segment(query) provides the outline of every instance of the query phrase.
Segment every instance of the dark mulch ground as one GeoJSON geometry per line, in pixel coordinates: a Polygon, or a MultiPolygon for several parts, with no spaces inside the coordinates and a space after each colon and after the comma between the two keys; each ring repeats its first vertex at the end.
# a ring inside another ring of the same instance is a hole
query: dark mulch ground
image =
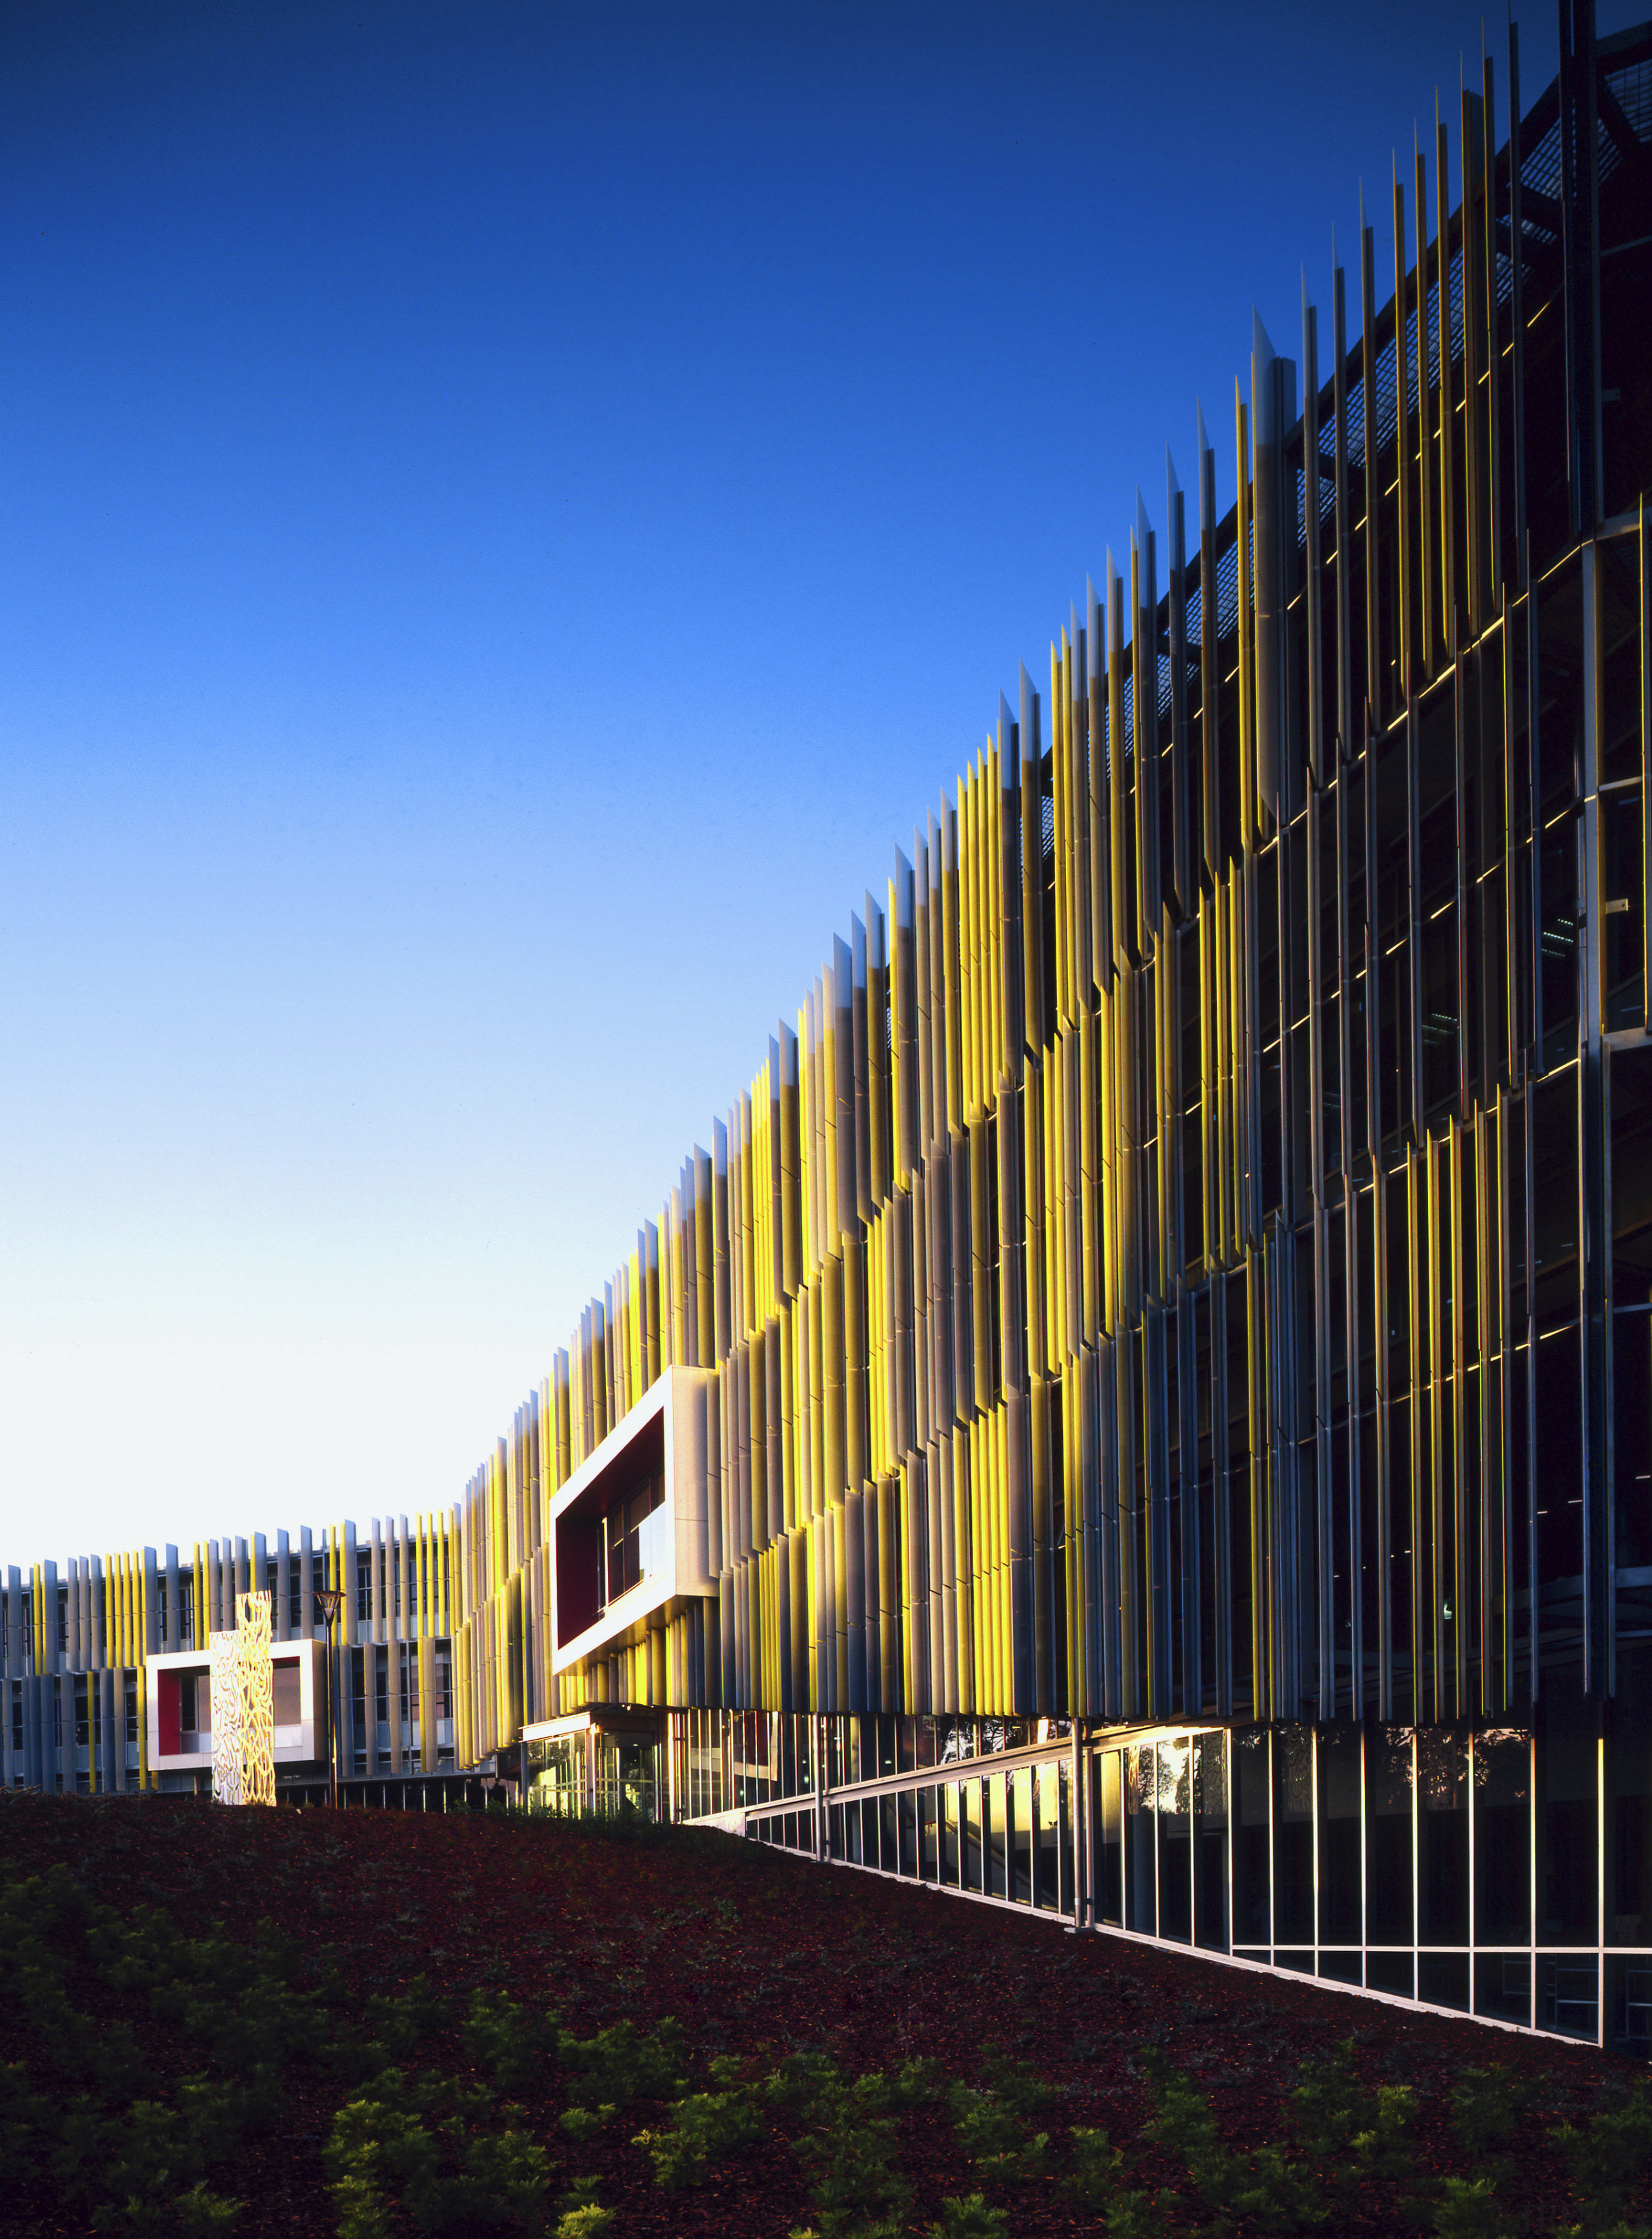
{"type": "MultiPolygon", "coordinates": [[[[1612,2056],[1256,1975],[1100,1936],[1076,1937],[1054,1925],[718,1837],[678,1830],[639,1840],[491,1818],[367,1812],[226,1810],[195,1801],[6,1798],[0,1804],[0,1854],[31,1873],[61,1862],[123,1915],[150,1904],[190,1930],[218,1919],[238,1938],[266,1915],[289,1937],[337,1949],[361,1993],[390,1993],[420,1973],[459,1999],[480,1984],[558,2008],[580,2036],[629,2016],[643,2031],[667,2014],[682,2022],[696,2059],[819,2048],[853,2074],[923,2055],[970,2079],[987,2045],[1032,2063],[1061,2093],[1045,2116],[1058,2147],[1073,2124],[1102,2126],[1129,2149],[1149,2109],[1136,2060],[1149,2043],[1195,2076],[1236,2146],[1287,2135],[1282,2101],[1302,2066],[1351,2035],[1368,2083],[1406,2082],[1417,2094],[1416,2143],[1427,2168],[1473,2176],[1448,2128],[1445,2091],[1464,2066],[1499,2068],[1537,2085],[1538,2098],[1515,2147],[1507,2192],[1536,2229],[1553,2225],[1563,2206],[1562,2169],[1547,2136],[1561,2120],[1579,2121],[1633,2072],[1612,2056]]],[[[796,2160],[781,2129],[753,2153],[716,2167],[703,2189],[664,2196],[629,2136],[658,2110],[635,2109],[593,2143],[571,2149],[555,2124],[562,2102],[550,2076],[533,2124],[568,2173],[597,2172],[620,2232],[783,2235],[809,2216],[796,2160]]],[[[283,2132],[253,2146],[225,2189],[245,2199],[240,2234],[329,2233],[333,2222],[319,2156],[340,2089],[297,2069],[283,2132]]],[[[903,2116],[904,2164],[917,2187],[913,2229],[925,2229],[943,2194],[975,2189],[942,2109],[903,2116]]],[[[1001,2191],[1016,2234],[1072,2233],[1095,2228],[1051,2183],[1001,2191]]],[[[1133,2183],[1186,2186],[1184,2171],[1144,2151],[1133,2183]]],[[[455,2030],[421,2056],[456,2075],[468,2067],[455,2030]]],[[[24,2228],[55,2235],[86,2225],[39,2216],[35,2202],[24,2228]]],[[[1342,2229],[1378,2231],[1376,2214],[1356,2214],[1342,2229]]],[[[0,2220],[23,2208],[0,2186],[0,2220]]],[[[140,2035],[151,2024],[126,2002],[140,2035]]]]}

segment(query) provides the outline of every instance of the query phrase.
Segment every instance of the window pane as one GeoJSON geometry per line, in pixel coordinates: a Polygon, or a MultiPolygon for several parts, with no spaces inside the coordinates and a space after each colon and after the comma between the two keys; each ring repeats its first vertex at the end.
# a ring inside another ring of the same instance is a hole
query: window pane
{"type": "Polygon", "coordinates": [[[1059,1798],[1058,1766],[1046,1763],[1036,1768],[1037,1858],[1036,1902],[1042,1909],[1059,1910],[1062,1896],[1060,1865],[1061,1819],[1059,1798]]]}
{"type": "Polygon", "coordinates": [[[983,1843],[981,1784],[977,1779],[960,1784],[962,1886],[966,1890],[979,1891],[983,1887],[983,1843]]]}
{"type": "Polygon", "coordinates": [[[1319,1886],[1320,1942],[1329,1943],[1355,1943],[1362,1941],[1361,1742],[1358,1729],[1341,1729],[1318,1737],[1319,1886]]]}
{"type": "Polygon", "coordinates": [[[1190,1741],[1185,1737],[1157,1744],[1157,1803],[1159,1934],[1181,1943],[1191,1941],[1191,1851],[1190,1741]]]}
{"type": "Polygon", "coordinates": [[[1097,1870],[1095,1897],[1099,1919],[1110,1925],[1122,1925],[1122,1782],[1120,1753],[1109,1750],[1096,1760],[1098,1795],[1096,1818],[1097,1832],[1097,1870]]]}
{"type": "Polygon", "coordinates": [[[1136,1932],[1150,1935],[1156,1932],[1156,1846],[1154,1826],[1156,1781],[1155,1754],[1151,1744],[1129,1747],[1123,1752],[1127,1925],[1136,1932]]]}
{"type": "Polygon", "coordinates": [[[1202,1947],[1224,1951],[1229,1947],[1227,1910],[1228,1851],[1227,1735],[1215,1731],[1196,1736],[1194,1744],[1194,1794],[1196,1856],[1196,1939],[1202,1947]]]}
{"type": "Polygon", "coordinates": [[[1250,1727],[1238,1730],[1232,1737],[1236,1815],[1234,1839],[1234,1937],[1236,1943],[1255,1946],[1269,1942],[1269,1736],[1266,1729],[1250,1727]]]}
{"type": "MultiPolygon", "coordinates": [[[[1468,1740],[1463,1732],[1437,1728],[1419,1732],[1417,1776],[1419,1943],[1467,1943],[1469,1932],[1468,1740]]],[[[1433,1996],[1434,1992],[1420,1988],[1420,1996],[1433,1996]]],[[[1455,1996],[1436,2003],[1459,2003],[1455,1996]]]]}
{"type": "Polygon", "coordinates": [[[1409,1728],[1380,1729],[1369,1738],[1366,1752],[1367,1803],[1367,1942],[1376,1944],[1409,1944],[1413,1940],[1412,1736],[1409,1728]]]}
{"type": "Polygon", "coordinates": [[[1030,1905],[1033,1900],[1033,1840],[1032,1777],[1029,1768],[1021,1768],[1012,1776],[1009,1786],[1009,1800],[1012,1817],[1010,1841],[1012,1864],[1010,1895],[1014,1901],[1030,1905]]]}
{"type": "Polygon", "coordinates": [[[1302,1725],[1276,1728],[1274,1737],[1275,1800],[1274,1857],[1275,1943],[1310,1943],[1313,1937],[1313,1770],[1311,1731],[1302,1725]]]}
{"type": "Polygon", "coordinates": [[[985,1887],[987,1894],[1002,1898],[1008,1895],[1006,1875],[1007,1857],[1006,1777],[1002,1773],[992,1776],[985,1784],[985,1887]]]}
{"type": "MultiPolygon", "coordinates": [[[[1530,1750],[1529,1735],[1522,1730],[1492,1730],[1475,1736],[1472,1743],[1475,1872],[1474,1937],[1477,1943],[1529,1943],[1530,1937],[1530,1750]]],[[[1519,1995],[1526,2009],[1529,2008],[1529,1970],[1526,1971],[1519,1995]]],[[[1482,1991],[1476,1988],[1477,2010],[1492,2013],[1499,2008],[1477,2005],[1482,1991]]]]}

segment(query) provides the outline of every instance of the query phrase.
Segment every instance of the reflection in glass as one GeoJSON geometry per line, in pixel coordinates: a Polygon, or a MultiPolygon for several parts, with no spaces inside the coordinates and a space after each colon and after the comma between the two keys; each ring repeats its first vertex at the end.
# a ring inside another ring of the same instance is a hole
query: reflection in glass
{"type": "Polygon", "coordinates": [[[955,1888],[960,1886],[960,1801],[958,1783],[943,1784],[939,1791],[942,1817],[941,1827],[941,1879],[944,1885],[955,1888]]]}
{"type": "Polygon", "coordinates": [[[1652,2056],[1652,1960],[1642,1955],[1630,1957],[1613,1957],[1607,1962],[1608,2040],[1618,2050],[1644,2061],[1652,2056]]]}
{"type": "Polygon", "coordinates": [[[1481,2016],[1529,2026],[1531,2020],[1531,1963],[1529,1953],[1479,1953],[1475,1958],[1475,2011],[1481,2016]]]}
{"type": "Polygon", "coordinates": [[[1362,1941],[1361,1742],[1358,1728],[1340,1728],[1318,1736],[1317,1788],[1319,1818],[1319,1938],[1322,1943],[1349,1944],[1362,1941]]]}
{"type": "Polygon", "coordinates": [[[651,1737],[633,1737],[600,1731],[596,1737],[596,1810],[605,1816],[639,1818],[651,1823],[656,1816],[656,1744],[651,1737]]]}
{"type": "Polygon", "coordinates": [[[1469,2004],[1469,1961],[1467,1952],[1423,1952],[1419,1954],[1417,1996],[1422,2002],[1467,2010],[1469,2004]]]}
{"type": "MultiPolygon", "coordinates": [[[[1467,1943],[1469,1929],[1468,1738],[1459,1729],[1422,1729],[1417,1735],[1418,1880],[1418,1941],[1428,1943],[1467,1943]]],[[[1420,1978],[1420,1995],[1434,1998],[1420,1978]]],[[[1455,1997],[1433,1999],[1436,2003],[1460,2003],[1455,1997]]],[[[1461,2003],[1466,2003],[1466,1983],[1461,2003]]]]}
{"type": "MultiPolygon", "coordinates": [[[[1409,1728],[1383,1728],[1369,1736],[1366,1754],[1367,1797],[1367,1942],[1375,1944],[1409,1944],[1413,1941],[1412,1737],[1409,1728]]],[[[1405,1995],[1411,1995],[1409,1963],[1405,1995]]]]}
{"type": "Polygon", "coordinates": [[[983,1837],[980,1780],[969,1780],[960,1784],[962,1888],[979,1892],[983,1887],[983,1837]]]}
{"type": "Polygon", "coordinates": [[[1156,1931],[1156,1846],[1154,1817],[1156,1798],[1156,1764],[1152,1744],[1133,1744],[1123,1751],[1125,1871],[1126,1875],[1126,1925],[1136,1933],[1150,1935],[1156,1931]]]}
{"type": "Polygon", "coordinates": [[[1048,1762],[1036,1767],[1036,1801],[1037,1835],[1036,1901],[1041,1909],[1060,1910],[1062,1893],[1060,1859],[1062,1825],[1057,1766],[1048,1762]]]}
{"type": "Polygon", "coordinates": [[[1096,1761],[1097,1788],[1095,1815],[1096,1831],[1096,1870],[1095,1897],[1098,1918],[1108,1925],[1122,1925],[1122,1828],[1121,1754],[1115,1750],[1102,1752],[1096,1761]]]}
{"type": "Polygon", "coordinates": [[[1195,1737],[1193,1765],[1196,1858],[1196,1940],[1202,1948],[1226,1951],[1229,1941],[1227,1910],[1228,1831],[1227,1734],[1218,1730],[1195,1737]]]}
{"type": "Polygon", "coordinates": [[[1274,1857],[1275,1943],[1278,1943],[1309,1942],[1313,1937],[1313,1739],[1311,1730],[1297,1724],[1276,1729],[1273,1751],[1276,1791],[1274,1857]]]}
{"type": "Polygon", "coordinates": [[[928,1785],[917,1791],[920,1833],[920,1873],[923,1879],[936,1883],[939,1878],[939,1862],[936,1790],[928,1785]]]}
{"type": "Polygon", "coordinates": [[[1414,1963],[1410,1951],[1368,1950],[1366,1957],[1366,1983],[1369,1989],[1409,1998],[1415,1995],[1414,1963]]]}
{"type": "MultiPolygon", "coordinates": [[[[1652,1724],[1646,1706],[1649,1679],[1645,1650],[1624,1647],[1618,1657],[1618,1689],[1613,1730],[1607,1753],[1609,1788],[1606,1865],[1609,1881],[1605,1907],[1607,1942],[1622,1944],[1652,1944],[1652,1724]]],[[[1644,1510],[1652,1507],[1643,1498],[1636,1505],[1644,1510]]],[[[1644,1345],[1644,1325],[1639,1335],[1644,1345]]]]}
{"type": "MultiPolygon", "coordinates": [[[[1576,1673],[1562,1670],[1545,1681],[1546,1745],[1540,1756],[1542,1785],[1539,1830],[1541,1841],[1537,1940],[1540,1943],[1594,1945],[1598,1937],[1597,1843],[1596,1837],[1597,1706],[1582,1694],[1576,1673]]],[[[1575,2033],[1566,2023],[1545,2020],[1542,2025],[1575,2033]]],[[[1560,2007],[1569,2012],[1575,2001],[1562,1996],[1560,2007]]]]}
{"type": "Polygon", "coordinates": [[[1597,1963],[1592,1954],[1581,1953],[1540,1959],[1538,2027],[1549,2031],[1593,2041],[1598,2034],[1599,1994],[1597,1963]]]}
{"type": "MultiPolygon", "coordinates": [[[[1524,1730],[1489,1730],[1472,1737],[1473,1798],[1475,1872],[1474,1937],[1478,1944],[1530,1943],[1530,1740],[1524,1730]]],[[[1530,1999],[1529,1968],[1525,1968],[1518,1996],[1529,2016],[1530,1999]]],[[[1498,2007],[1480,2007],[1481,1989],[1476,1982],[1476,2010],[1499,2012],[1498,2007]]]]}
{"type": "Polygon", "coordinates": [[[665,1507],[664,1476],[661,1472],[649,1478],[638,1490],[619,1503],[604,1517],[602,1533],[603,1566],[599,1587],[599,1606],[606,1608],[645,1579],[666,1568],[669,1515],[665,1507]]]}
{"type": "Polygon", "coordinates": [[[1011,1884],[1010,1896],[1015,1902],[1030,1905],[1033,1901],[1033,1844],[1032,1778],[1030,1770],[1023,1766],[1009,1777],[1011,1884]]]}
{"type": "Polygon", "coordinates": [[[1158,1932],[1164,1938],[1185,1943],[1191,1941],[1191,1851],[1190,1741],[1185,1737],[1161,1742],[1157,1746],[1158,1932]]]}
{"type": "Polygon", "coordinates": [[[1235,1800],[1233,1930],[1235,1943],[1253,1946],[1269,1942],[1270,1932],[1269,1731],[1264,1728],[1249,1727],[1237,1730],[1232,1737],[1235,1800]]]}
{"type": "Polygon", "coordinates": [[[1006,1777],[1002,1773],[992,1776],[984,1784],[985,1890],[988,1895],[1003,1898],[1008,1895],[1006,1877],[1007,1857],[1006,1777]]]}

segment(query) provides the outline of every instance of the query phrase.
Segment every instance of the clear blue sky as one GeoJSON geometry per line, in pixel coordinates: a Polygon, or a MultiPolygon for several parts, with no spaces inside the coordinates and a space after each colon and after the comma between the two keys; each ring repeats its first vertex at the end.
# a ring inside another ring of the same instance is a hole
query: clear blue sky
{"type": "MultiPolygon", "coordinates": [[[[857,901],[965,759],[1133,518],[1136,485],[1162,520],[1165,442],[1190,484],[1195,401],[1202,398],[1230,502],[1233,382],[1246,369],[1254,302],[1280,349],[1296,355],[1301,267],[1327,302],[1332,224],[1351,243],[1363,179],[1389,273],[1389,162],[1442,90],[1454,128],[1460,53],[1477,70],[1482,14],[1467,5],[631,10],[537,5],[36,5],[0,23],[0,250],[7,304],[0,375],[0,1561],[430,1506],[450,1499],[763,1053],[857,901]]],[[[1522,29],[1526,103],[1554,70],[1555,18],[1540,8],[1522,29]]],[[[1506,131],[1505,28],[1489,25],[1506,131]]]]}

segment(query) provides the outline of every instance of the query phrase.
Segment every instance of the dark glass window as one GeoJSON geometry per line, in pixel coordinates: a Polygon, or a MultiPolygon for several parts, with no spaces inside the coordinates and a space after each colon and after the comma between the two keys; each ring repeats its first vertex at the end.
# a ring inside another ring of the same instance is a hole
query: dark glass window
{"type": "Polygon", "coordinates": [[[1275,1805],[1274,1851],[1274,1941],[1278,1944],[1310,1943],[1313,1939],[1313,1772],[1311,1730],[1300,1724],[1276,1728],[1274,1738],[1275,1805]]]}
{"type": "Polygon", "coordinates": [[[920,1867],[922,1877],[933,1882],[939,1879],[939,1857],[936,1790],[933,1787],[924,1787],[918,1791],[918,1804],[920,1831],[920,1867]]]}
{"type": "Polygon", "coordinates": [[[1095,1760],[1096,1791],[1095,1807],[1096,1844],[1095,1903],[1099,1919],[1110,1925],[1122,1925],[1122,1796],[1120,1753],[1110,1750],[1095,1760]]]}
{"type": "Polygon", "coordinates": [[[1029,1769],[1021,1768],[1010,1777],[1009,1797],[1011,1822],[1009,1832],[1011,1866],[1009,1893],[1013,1901],[1030,1905],[1033,1901],[1033,1843],[1032,1776],[1029,1769]]]}
{"type": "Polygon", "coordinates": [[[1159,1743],[1157,1749],[1158,1797],[1157,1801],[1159,1935],[1171,1940],[1190,1943],[1192,1935],[1191,1845],[1191,1742],[1188,1737],[1159,1743]]]}
{"type": "Polygon", "coordinates": [[[1383,1728],[1369,1736],[1366,1748],[1367,1826],[1366,1910],[1368,1942],[1374,1944],[1410,1944],[1413,1941],[1413,1780],[1411,1731],[1404,1728],[1383,1728]]]}
{"type": "Polygon", "coordinates": [[[1544,1744],[1538,1753],[1541,1780],[1537,1941],[1551,1944],[1595,1943],[1597,1937],[1597,1705],[1582,1694],[1579,1673],[1575,1668],[1555,1670],[1543,1683],[1544,1744]]]}
{"type": "Polygon", "coordinates": [[[1235,1796],[1233,1933],[1236,1944],[1264,1944],[1269,1942],[1270,1913],[1269,1735],[1265,1728],[1248,1727],[1238,1730],[1232,1737],[1235,1796]]]}
{"type": "Polygon", "coordinates": [[[962,1888],[978,1892],[983,1889],[983,1864],[982,1783],[976,1779],[960,1783],[960,1821],[962,1888]]]}
{"type": "MultiPolygon", "coordinates": [[[[1475,1815],[1475,1942],[1528,1943],[1530,1935],[1530,1737],[1522,1730],[1493,1730],[1476,1734],[1473,1742],[1473,1805],[1475,1815]]],[[[1529,1981],[1522,1995],[1529,2002],[1529,1981]]]]}
{"type": "Polygon", "coordinates": [[[1228,1948],[1228,1827],[1227,1734],[1220,1731],[1197,1735],[1194,1740],[1193,1786],[1195,1844],[1195,1938],[1202,1948],[1226,1951],[1228,1948]]]}
{"type": "MultiPolygon", "coordinates": [[[[899,1813],[899,1871],[905,1876],[916,1878],[918,1872],[918,1839],[917,1797],[915,1791],[908,1791],[902,1793],[897,1799],[899,1813]]],[[[803,1847],[810,1847],[807,1840],[803,1847]]]]}
{"type": "Polygon", "coordinates": [[[1067,1835],[1061,1793],[1065,1768],[1047,1762],[1036,1768],[1036,1779],[1038,1837],[1036,1898],[1041,1908],[1060,1910],[1071,1879],[1069,1857],[1063,1873],[1062,1854],[1067,1835]]]}
{"type": "Polygon", "coordinates": [[[1318,1737],[1319,1886],[1319,1941],[1329,1943],[1356,1943],[1362,1941],[1361,1744],[1358,1729],[1336,1729],[1318,1737]]]}
{"type": "MultiPolygon", "coordinates": [[[[1467,1943],[1469,1934],[1468,1739],[1462,1732],[1450,1729],[1423,1729],[1417,1736],[1417,1758],[1419,1943],[1467,1943]]],[[[1419,1995],[1433,1996],[1425,1988],[1419,1995]]],[[[1455,1998],[1435,2002],[1458,2003],[1455,1998]]]]}
{"type": "Polygon", "coordinates": [[[1007,1897],[1007,1835],[1006,1777],[1000,1772],[984,1782],[983,1836],[985,1870],[984,1887],[987,1894],[999,1897],[1007,1897]]]}
{"type": "Polygon", "coordinates": [[[663,1473],[657,1473],[617,1505],[605,1516],[603,1532],[603,1564],[602,1598],[604,1607],[664,1567],[667,1548],[663,1473]]]}
{"type": "Polygon", "coordinates": [[[1126,1880],[1126,1924],[1136,1932],[1150,1935],[1156,1931],[1156,1870],[1154,1824],[1156,1783],[1156,1755],[1151,1744],[1128,1747],[1123,1753],[1123,1805],[1126,1880]]]}
{"type": "Polygon", "coordinates": [[[941,1810],[941,1880],[945,1886],[958,1887],[960,1879],[960,1801],[958,1783],[953,1782],[941,1785],[939,1793],[941,1810]]]}

